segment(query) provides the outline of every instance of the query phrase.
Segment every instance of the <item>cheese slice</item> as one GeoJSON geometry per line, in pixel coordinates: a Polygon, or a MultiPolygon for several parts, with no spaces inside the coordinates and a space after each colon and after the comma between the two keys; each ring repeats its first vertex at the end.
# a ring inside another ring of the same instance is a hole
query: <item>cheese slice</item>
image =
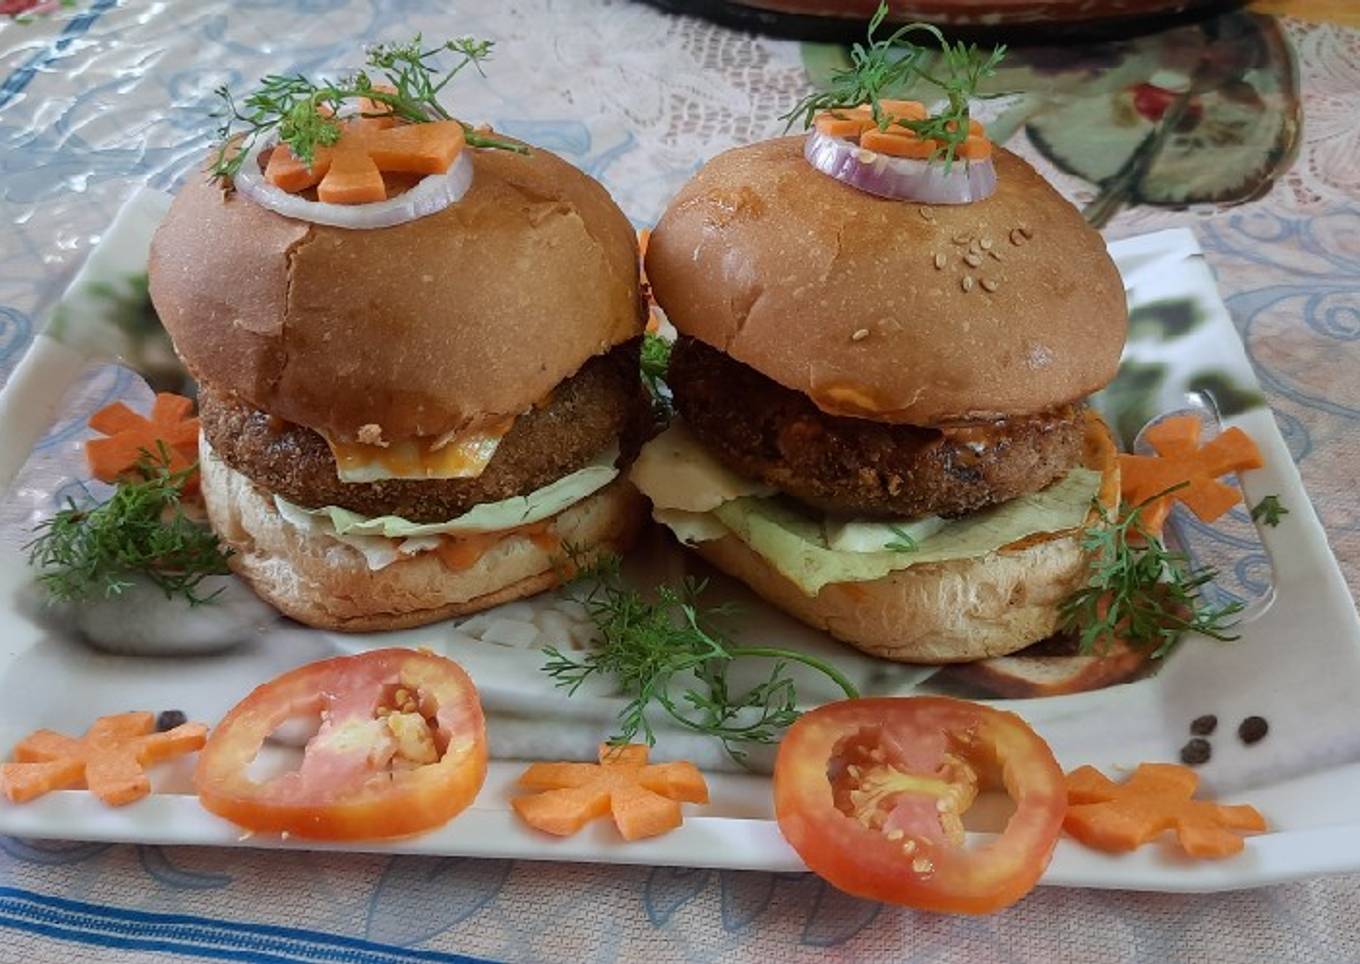
{"type": "Polygon", "coordinates": [[[398,440],[386,445],[345,442],[326,439],[334,455],[340,480],[349,483],[365,483],[391,479],[407,479],[416,480],[474,478],[480,476],[495,454],[501,441],[514,425],[514,418],[508,418],[491,426],[441,437],[398,440]]]}
{"type": "Polygon", "coordinates": [[[722,464],[702,446],[680,419],[675,419],[667,429],[643,447],[630,471],[630,481],[650,499],[656,509],[673,509],[691,513],[707,513],[723,504],[744,497],[774,495],[777,490],[745,478],[722,464]]]}

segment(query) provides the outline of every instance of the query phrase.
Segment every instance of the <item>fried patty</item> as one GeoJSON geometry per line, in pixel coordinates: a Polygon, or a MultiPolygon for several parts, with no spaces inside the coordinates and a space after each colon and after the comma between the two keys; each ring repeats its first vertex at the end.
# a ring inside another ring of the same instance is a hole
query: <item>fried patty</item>
{"type": "Polygon", "coordinates": [[[203,388],[199,396],[202,428],[211,446],[224,461],[265,489],[303,507],[339,506],[368,516],[393,514],[421,524],[447,521],[482,503],[493,502],[536,490],[584,466],[618,440],[626,458],[635,453],[651,420],[650,402],[638,378],[639,341],[633,341],[588,361],[577,373],[560,383],[547,402],[519,416],[480,476],[466,479],[386,480],[368,483],[345,483],[338,479],[336,461],[324,437],[310,429],[279,421],[268,414],[203,388]]]}
{"type": "Polygon", "coordinates": [[[677,408],[697,437],[726,464],[744,476],[764,482],[822,510],[861,515],[911,517],[927,515],[957,516],[1036,491],[1063,476],[1080,461],[1083,437],[1081,405],[1029,417],[936,427],[890,424],[825,414],[804,394],[787,388],[696,339],[681,336],[673,350],[667,380],[677,408]]]}

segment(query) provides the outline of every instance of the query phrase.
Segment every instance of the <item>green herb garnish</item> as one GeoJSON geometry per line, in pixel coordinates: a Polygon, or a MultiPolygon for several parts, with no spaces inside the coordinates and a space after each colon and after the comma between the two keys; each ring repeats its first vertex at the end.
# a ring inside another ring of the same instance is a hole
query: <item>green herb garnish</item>
{"type": "Polygon", "coordinates": [[[1082,546],[1091,558],[1089,582],[1066,600],[1061,608],[1064,628],[1079,631],[1081,652],[1105,652],[1119,639],[1135,646],[1155,646],[1153,658],[1165,655],[1188,630],[1225,642],[1239,638],[1227,633],[1230,618],[1244,609],[1240,601],[1214,607],[1204,601],[1200,590],[1218,575],[1212,568],[1193,568],[1185,554],[1168,550],[1156,535],[1142,525],[1142,511],[1151,503],[1183,486],[1175,486],[1114,517],[1098,500],[1092,500],[1101,522],[1086,529],[1082,546]]]}
{"type": "Polygon", "coordinates": [[[1250,510],[1250,516],[1253,521],[1263,521],[1264,524],[1273,528],[1279,525],[1282,516],[1289,514],[1289,510],[1279,501],[1278,495],[1271,494],[1262,498],[1260,502],[1250,510]]]}
{"type": "Polygon", "coordinates": [[[644,335],[641,349],[640,364],[641,375],[651,397],[658,423],[663,423],[669,420],[671,409],[669,397],[665,384],[673,342],[656,334],[649,332],[644,335]]]}
{"type": "Polygon", "coordinates": [[[572,695],[592,675],[612,679],[630,700],[618,715],[619,730],[609,742],[624,745],[641,736],[651,746],[656,738],[646,712],[656,706],[681,728],[718,738],[735,761],[745,759],[739,744],[770,744],[798,718],[794,680],[786,673],[788,663],[802,663],[828,676],[850,699],[859,696],[855,686],[832,665],[805,653],[772,647],[744,647],[733,644],[711,621],[732,613],[727,607],[699,608],[698,600],[706,585],[689,579],[682,588],[659,586],[653,602],[621,581],[618,559],[611,557],[582,572],[574,584],[580,590],[573,595],[585,608],[596,629],[595,649],[578,657],[549,646],[544,670],[572,695]],[[727,676],[734,661],[753,658],[775,660],[768,678],[746,689],[732,689],[727,676]]]}
{"type": "Polygon", "coordinates": [[[198,467],[170,471],[168,451],[162,446],[157,457],[149,454],[138,464],[142,479],[122,481],[106,502],[78,505],[75,501],[35,528],[36,537],[24,547],[29,553],[29,563],[41,570],[38,579],[54,600],[75,602],[117,596],[132,586],[134,576],[146,577],[171,597],[182,594],[191,604],[201,604],[216,595],[200,596],[197,590],[203,578],[228,573],[227,554],[210,528],[186,516],[181,503],[184,486],[198,467]]]}
{"type": "Polygon", "coordinates": [[[888,3],[882,2],[869,22],[866,46],[856,42],[849,50],[851,66],[834,71],[827,90],[807,95],[782,117],[788,128],[801,118],[804,128],[810,128],[819,112],[853,108],[867,103],[881,131],[896,124],[943,145],[931,160],[942,158],[947,170],[957,156],[958,149],[968,137],[971,118],[970,105],[983,80],[993,76],[1008,49],[1002,44],[985,53],[975,44],[950,43],[936,26],[918,22],[901,26],[883,40],[873,37],[889,12],[888,3]],[[945,102],[935,113],[923,120],[892,119],[881,107],[882,98],[915,76],[938,88],[945,95],[945,102]],[[905,39],[911,34],[925,34],[939,44],[939,73],[924,66],[929,51],[905,39]]]}
{"type": "Polygon", "coordinates": [[[883,545],[885,550],[897,552],[915,552],[919,548],[916,540],[900,527],[895,525],[890,525],[889,528],[895,538],[883,545]]]}
{"type": "MultiPolygon", "coordinates": [[[[385,112],[412,123],[455,120],[438,101],[438,95],[458,73],[471,64],[481,73],[481,64],[490,58],[494,42],[464,37],[430,48],[424,48],[419,34],[405,44],[381,44],[368,47],[366,67],[333,83],[317,83],[300,74],[265,76],[259,87],[239,105],[225,85],[215,91],[224,103],[220,115],[226,118],[219,130],[218,155],[211,171],[214,178],[235,175],[257,138],[276,131],[280,143],[286,144],[297,158],[310,166],[317,147],[334,145],[341,137],[341,109],[347,101],[366,100],[385,106],[385,112]],[[455,63],[443,72],[434,59],[446,51],[458,55],[455,63]],[[239,149],[233,149],[237,123],[244,125],[239,149]]],[[[461,121],[468,146],[528,153],[524,146],[488,135],[461,121]]]]}

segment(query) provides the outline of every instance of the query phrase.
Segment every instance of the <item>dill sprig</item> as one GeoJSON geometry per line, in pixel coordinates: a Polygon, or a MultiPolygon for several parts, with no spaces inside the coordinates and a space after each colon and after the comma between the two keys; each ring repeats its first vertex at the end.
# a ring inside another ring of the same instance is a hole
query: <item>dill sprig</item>
{"type": "MultiPolygon", "coordinates": [[[[301,74],[265,76],[257,89],[238,104],[225,84],[215,91],[224,104],[218,114],[226,119],[218,131],[218,154],[211,171],[216,179],[236,174],[253,144],[261,137],[276,131],[280,143],[288,145],[297,158],[310,165],[318,147],[334,145],[341,136],[342,107],[349,101],[366,100],[383,106],[383,112],[412,123],[456,119],[438,102],[439,93],[468,65],[482,73],[482,64],[491,57],[493,42],[463,36],[426,49],[419,34],[403,44],[379,44],[368,47],[365,68],[333,82],[317,83],[301,74]],[[436,58],[447,52],[457,56],[451,67],[441,70],[436,58]],[[239,147],[234,139],[241,133],[239,147]]],[[[479,131],[461,121],[468,146],[527,153],[526,147],[479,131]]]]}
{"type": "Polygon", "coordinates": [[[798,717],[795,683],[787,673],[788,663],[802,663],[828,676],[850,699],[859,696],[854,685],[833,666],[811,655],[781,648],[736,646],[712,624],[715,618],[731,615],[729,607],[700,608],[698,600],[706,584],[688,579],[682,588],[660,586],[652,601],[621,581],[618,558],[611,557],[583,571],[573,585],[596,629],[595,648],[579,657],[548,646],[543,670],[573,695],[588,678],[596,675],[613,680],[630,700],[618,715],[618,731],[609,742],[623,745],[640,737],[652,746],[656,736],[646,713],[656,706],[682,729],[718,738],[735,761],[745,760],[741,744],[772,744],[798,717]],[[746,689],[732,688],[727,674],[734,661],[755,658],[775,661],[767,678],[746,689]],[[685,687],[677,697],[671,684],[685,687]]]}
{"type": "Polygon", "coordinates": [[[40,570],[38,579],[54,601],[75,602],[116,596],[133,586],[135,576],[146,577],[170,598],[179,594],[195,605],[208,601],[217,593],[202,596],[196,591],[204,578],[227,573],[227,553],[209,527],[186,516],[182,504],[184,487],[198,466],[171,472],[169,454],[163,444],[157,456],[146,453],[139,465],[140,479],[122,480],[106,502],[78,505],[75,501],[35,528],[36,537],[24,547],[29,553],[29,563],[40,570]]]}
{"type": "Polygon", "coordinates": [[[882,1],[869,23],[865,44],[855,43],[850,49],[850,67],[834,71],[826,90],[807,95],[779,119],[786,121],[786,130],[801,118],[804,128],[810,128],[819,112],[853,108],[867,103],[880,130],[896,125],[941,144],[931,159],[943,159],[946,169],[953,164],[959,148],[968,137],[971,118],[970,100],[975,97],[982,82],[992,76],[1007,53],[1004,44],[984,53],[976,44],[950,43],[936,26],[919,22],[903,25],[885,38],[875,40],[875,33],[888,14],[888,5],[882,1]],[[893,119],[884,111],[879,101],[914,75],[939,89],[944,95],[943,105],[924,120],[893,119]],[[939,72],[926,68],[927,50],[906,39],[913,34],[924,34],[939,44],[939,72]]]}
{"type": "Polygon", "coordinates": [[[1116,518],[1097,500],[1092,500],[1102,524],[1087,527],[1082,545],[1090,557],[1090,582],[1070,596],[1061,607],[1065,629],[1079,631],[1080,651],[1105,653],[1119,639],[1135,646],[1154,647],[1153,658],[1165,655],[1186,632],[1196,632],[1224,642],[1239,638],[1226,632],[1234,625],[1230,619],[1244,608],[1240,601],[1214,607],[1203,600],[1201,589],[1218,575],[1213,568],[1193,568],[1185,554],[1168,550],[1160,539],[1142,524],[1142,511],[1152,502],[1182,487],[1178,485],[1125,511],[1116,518]]]}

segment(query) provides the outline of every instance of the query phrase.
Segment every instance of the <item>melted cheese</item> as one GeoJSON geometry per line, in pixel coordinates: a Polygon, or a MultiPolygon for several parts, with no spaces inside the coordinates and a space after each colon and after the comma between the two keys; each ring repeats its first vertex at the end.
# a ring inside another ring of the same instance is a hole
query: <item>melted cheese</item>
{"type": "Polygon", "coordinates": [[[514,418],[508,418],[488,427],[437,438],[420,438],[400,440],[384,445],[327,440],[334,455],[340,480],[349,483],[364,483],[390,479],[445,479],[474,478],[480,476],[493,457],[501,441],[513,426],[514,418]]]}
{"type": "Polygon", "coordinates": [[[743,497],[772,495],[777,490],[740,476],[723,465],[698,442],[680,419],[675,419],[666,430],[643,446],[629,474],[633,484],[651,500],[656,509],[674,509],[692,513],[709,512],[723,504],[743,497]]]}

